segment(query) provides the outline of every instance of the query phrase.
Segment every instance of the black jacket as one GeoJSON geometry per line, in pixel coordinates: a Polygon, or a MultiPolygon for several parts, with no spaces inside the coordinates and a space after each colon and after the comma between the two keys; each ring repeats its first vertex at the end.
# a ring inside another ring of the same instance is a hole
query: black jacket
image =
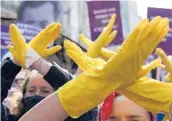
{"type": "MultiPolygon", "coordinates": [[[[13,115],[10,114],[8,109],[4,104],[3,106],[2,101],[6,98],[8,94],[8,90],[11,88],[13,81],[14,80],[16,75],[18,74],[21,69],[22,68],[16,65],[8,58],[5,60],[4,60],[1,66],[1,120],[4,121],[17,121],[19,117],[17,117],[13,115]]],[[[58,66],[52,66],[48,72],[44,77],[45,80],[55,89],[57,89],[62,86],[67,82],[73,78],[73,75],[69,72],[62,68],[58,66]],[[60,81],[57,81],[58,80],[60,81]]],[[[69,117],[64,121],[96,121],[97,111],[96,107],[95,109],[92,110],[88,112],[80,117],[76,119],[73,119],[69,117]]]]}

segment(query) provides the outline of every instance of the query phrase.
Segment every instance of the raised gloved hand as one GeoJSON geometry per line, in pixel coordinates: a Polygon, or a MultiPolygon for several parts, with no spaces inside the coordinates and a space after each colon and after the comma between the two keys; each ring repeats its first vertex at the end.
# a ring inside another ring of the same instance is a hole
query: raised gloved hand
{"type": "Polygon", "coordinates": [[[172,63],[168,58],[166,54],[161,48],[157,48],[156,51],[157,55],[161,58],[165,66],[164,65],[165,70],[169,73],[165,76],[165,80],[166,80],[171,83],[172,83],[172,63]]]}
{"type": "Polygon", "coordinates": [[[77,117],[100,103],[112,92],[116,89],[122,87],[127,86],[135,82],[137,78],[137,74],[146,58],[156,46],[160,41],[166,34],[168,30],[168,19],[162,19],[158,17],[148,24],[148,20],[143,20],[129,36],[118,51],[116,55],[115,55],[104,65],[89,69],[71,81],[66,84],[57,91],[60,101],[63,107],[69,115],[73,117],[77,117]],[[145,48],[149,49],[144,52],[145,48]],[[132,49],[129,48],[132,46],[132,49]]]}
{"type": "MultiPolygon", "coordinates": [[[[142,78],[144,76],[148,73],[153,69],[161,65],[161,60],[159,59],[155,59],[150,63],[146,65],[142,66],[141,70],[139,71],[138,76],[140,79],[136,81],[137,82],[133,84],[125,87],[126,88],[121,88],[117,90],[120,93],[124,95],[146,109],[151,112],[157,113],[162,112],[166,113],[168,118],[169,108],[172,100],[169,96],[170,94],[170,97],[172,92],[171,87],[172,86],[162,82],[156,81],[152,79],[146,77],[142,78]]],[[[69,41],[65,41],[65,46],[67,54],[77,63],[80,68],[84,71],[88,70],[88,69],[96,66],[97,67],[102,65],[106,63],[103,59],[97,58],[93,58],[89,57],[75,44],[69,41]]]]}
{"type": "Polygon", "coordinates": [[[8,45],[7,47],[9,51],[10,51],[14,58],[17,62],[18,63],[23,67],[25,66],[25,56],[23,56],[27,54],[26,53],[27,45],[22,35],[16,25],[12,24],[9,26],[9,33],[11,40],[13,44],[13,47],[12,45],[8,45]]]}
{"type": "MultiPolygon", "coordinates": [[[[89,48],[87,52],[87,55],[91,57],[97,57],[99,54],[100,50],[103,44],[104,47],[105,46],[109,44],[109,42],[110,44],[113,39],[114,41],[115,36],[116,38],[117,32],[115,29],[113,32],[111,32],[116,18],[116,16],[117,15],[113,14],[108,24],[103,30],[96,40],[95,39],[95,44],[94,44],[91,46],[89,48]]],[[[83,40],[82,36],[83,38],[84,36],[82,35],[80,35],[80,39],[83,40]]]]}
{"type": "Polygon", "coordinates": [[[100,51],[101,50],[103,54],[100,55],[103,56],[104,59],[108,58],[108,59],[114,55],[114,52],[112,51],[110,51],[106,49],[102,48],[102,51],[101,48],[102,46],[106,46],[114,40],[117,34],[117,31],[116,30],[112,32],[111,33],[116,17],[116,16],[117,15],[113,14],[109,22],[108,23],[108,24],[104,29],[97,39],[95,40],[94,45],[92,41],[88,39],[82,34],[80,34],[80,40],[83,41],[84,45],[85,43],[87,47],[89,47],[87,51],[87,55],[91,57],[97,57],[99,55],[100,51]]]}
{"type": "MultiPolygon", "coordinates": [[[[141,78],[141,77],[145,76],[150,70],[159,66],[160,66],[161,62],[161,60],[160,59],[156,59],[149,64],[145,66],[142,66],[137,76],[139,78],[140,78],[137,82],[129,86],[124,87],[126,88],[121,88],[117,90],[141,106],[150,111],[156,113],[163,112],[167,114],[168,117],[169,112],[169,108],[172,100],[171,97],[172,99],[171,93],[172,95],[171,85],[165,84],[167,83],[162,83],[158,81],[153,80],[149,78],[143,77],[145,78],[141,78]],[[146,88],[145,90],[143,89],[146,88]]],[[[69,56],[72,55],[71,58],[73,58],[80,68],[84,70],[84,71],[90,68],[96,66],[100,66],[98,62],[97,64],[97,59],[94,59],[86,56],[86,54],[81,53],[76,45],[72,45],[74,46],[68,46],[67,52],[69,56]],[[82,62],[76,59],[76,58],[81,57],[80,60],[83,56],[82,62]],[[77,50],[79,53],[74,52],[77,50]],[[76,54],[80,54],[79,56],[76,54]]],[[[102,48],[101,51],[108,60],[115,52],[102,48]],[[107,54],[106,56],[104,53],[105,51],[107,54]]],[[[89,45],[90,44],[86,44],[90,46],[94,44],[93,42],[89,45]]],[[[92,41],[86,40],[87,41],[84,41],[88,43],[92,41]]],[[[101,63],[103,64],[104,63],[106,62],[101,63]]]]}
{"type": "Polygon", "coordinates": [[[9,32],[11,40],[14,46],[10,45],[7,46],[9,50],[12,54],[17,62],[24,68],[28,68],[31,65],[37,60],[41,57],[40,56],[44,58],[48,56],[53,54],[61,49],[61,46],[56,46],[49,49],[47,49],[48,45],[53,41],[60,35],[61,29],[61,25],[56,23],[54,23],[48,26],[43,30],[34,38],[29,42],[29,44],[26,43],[25,40],[19,30],[16,25],[12,24],[10,26],[9,32]]]}

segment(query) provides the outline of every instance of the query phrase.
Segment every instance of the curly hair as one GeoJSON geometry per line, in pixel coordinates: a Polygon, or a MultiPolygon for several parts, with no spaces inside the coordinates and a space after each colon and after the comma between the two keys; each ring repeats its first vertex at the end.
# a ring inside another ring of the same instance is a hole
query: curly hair
{"type": "Polygon", "coordinates": [[[23,115],[24,111],[23,106],[25,94],[26,92],[26,88],[28,83],[32,78],[34,76],[38,74],[38,72],[34,70],[33,70],[29,72],[24,80],[22,84],[21,89],[22,96],[18,98],[17,103],[18,107],[17,105],[17,110],[15,115],[18,117],[21,117],[23,115]]]}

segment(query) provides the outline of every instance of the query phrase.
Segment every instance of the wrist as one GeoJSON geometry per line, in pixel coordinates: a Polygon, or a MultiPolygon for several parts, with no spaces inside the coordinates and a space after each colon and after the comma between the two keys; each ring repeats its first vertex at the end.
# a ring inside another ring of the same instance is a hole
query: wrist
{"type": "Polygon", "coordinates": [[[28,47],[26,52],[25,61],[25,67],[27,68],[31,68],[29,67],[33,65],[31,64],[33,64],[42,57],[33,49],[34,48],[28,47]]]}
{"type": "Polygon", "coordinates": [[[20,64],[15,60],[13,56],[11,58],[10,56],[10,60],[12,61],[12,63],[18,66],[20,66],[20,64]]]}
{"type": "Polygon", "coordinates": [[[36,70],[41,74],[44,76],[47,74],[50,69],[52,65],[52,64],[48,62],[41,58],[38,59],[38,60],[33,63],[30,67],[32,70],[36,70]]]}

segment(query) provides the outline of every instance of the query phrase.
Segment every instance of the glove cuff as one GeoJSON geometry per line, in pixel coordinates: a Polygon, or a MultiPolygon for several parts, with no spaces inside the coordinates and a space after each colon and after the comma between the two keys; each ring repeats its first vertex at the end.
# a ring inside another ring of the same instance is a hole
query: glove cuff
{"type": "Polygon", "coordinates": [[[37,53],[34,51],[35,50],[30,47],[27,48],[25,59],[26,57],[25,66],[27,68],[28,68],[40,58],[42,57],[37,53]]]}

